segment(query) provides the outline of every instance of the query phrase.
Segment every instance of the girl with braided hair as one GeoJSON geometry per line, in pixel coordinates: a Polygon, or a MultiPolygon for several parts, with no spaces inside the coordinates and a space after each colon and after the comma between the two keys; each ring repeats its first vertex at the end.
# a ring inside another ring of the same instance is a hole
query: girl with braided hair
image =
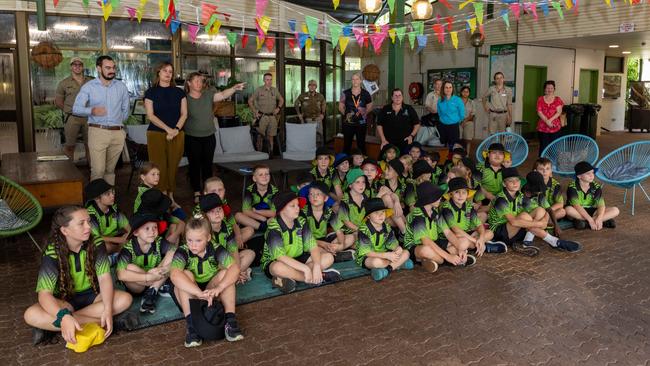
{"type": "Polygon", "coordinates": [[[56,332],[60,331],[65,341],[76,344],[75,333],[86,323],[98,323],[106,329],[105,338],[111,334],[113,327],[113,315],[123,312],[130,306],[132,299],[128,293],[114,289],[110,271],[110,265],[104,244],[94,245],[91,238],[90,218],[86,209],[78,206],[65,206],[56,211],[52,219],[51,232],[43,256],[36,287],[39,301],[25,311],[24,318],[27,324],[35,328],[33,334],[34,344],[38,344],[52,337],[56,332]]]}

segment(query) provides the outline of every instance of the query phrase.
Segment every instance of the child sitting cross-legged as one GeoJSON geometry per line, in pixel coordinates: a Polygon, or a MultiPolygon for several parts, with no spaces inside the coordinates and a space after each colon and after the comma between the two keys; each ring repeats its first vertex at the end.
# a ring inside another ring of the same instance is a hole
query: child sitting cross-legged
{"type": "Polygon", "coordinates": [[[364,211],[364,202],[370,198],[366,190],[367,184],[367,178],[359,168],[352,168],[346,177],[348,184],[348,190],[342,199],[338,213],[339,219],[343,225],[343,230],[346,235],[351,234],[356,236],[365,216],[364,211]]]}
{"type": "Polygon", "coordinates": [[[503,180],[502,175],[503,164],[506,157],[510,158],[510,154],[501,143],[493,143],[488,148],[488,149],[482,152],[485,162],[476,166],[477,171],[480,173],[481,181],[480,183],[483,195],[490,201],[494,201],[496,195],[501,193],[503,180]]]}
{"type": "Polygon", "coordinates": [[[380,198],[371,198],[364,203],[365,219],[358,232],[356,260],[357,264],[366,269],[370,270],[372,278],[376,281],[380,281],[389,276],[390,272],[397,269],[413,269],[413,262],[409,259],[410,255],[409,251],[402,248],[399,243],[391,227],[385,222],[387,217],[390,217],[391,212],[380,198]]]}
{"type": "Polygon", "coordinates": [[[406,195],[407,185],[402,175],[404,171],[404,166],[399,159],[394,159],[387,163],[388,168],[384,173],[384,178],[376,184],[377,190],[376,197],[381,198],[385,205],[392,210],[393,214],[388,220],[390,225],[398,228],[401,235],[405,234],[406,227],[404,211],[402,202],[406,195]]]}
{"type": "Polygon", "coordinates": [[[171,243],[175,245],[179,243],[180,237],[184,229],[185,223],[178,218],[170,213],[170,209],[172,204],[172,200],[168,196],[164,195],[161,191],[155,188],[152,188],[143,193],[139,210],[135,213],[146,213],[153,214],[159,218],[159,233],[167,239],[171,243]]]}
{"type": "Polygon", "coordinates": [[[255,182],[246,188],[242,204],[242,212],[238,212],[235,216],[237,222],[245,227],[249,227],[258,232],[264,233],[269,219],[275,216],[275,212],[272,205],[273,197],[277,194],[278,190],[275,186],[270,183],[271,179],[270,170],[268,166],[264,165],[256,165],[253,169],[252,181],[255,182]]]}
{"type": "Polygon", "coordinates": [[[400,154],[399,153],[399,148],[392,144],[388,143],[381,148],[380,154],[380,158],[379,165],[383,172],[387,169],[387,165],[390,161],[398,158],[400,154]]]}
{"type": "Polygon", "coordinates": [[[606,207],[602,192],[602,188],[600,184],[594,181],[595,177],[595,170],[593,166],[587,162],[583,162],[577,163],[574,169],[576,177],[575,181],[571,182],[567,189],[567,201],[566,212],[567,216],[573,219],[575,228],[579,230],[584,229],[588,227],[592,230],[600,230],[603,228],[615,228],[616,224],[614,220],[619,214],[619,209],[616,207],[606,207]]]}
{"type": "Polygon", "coordinates": [[[91,219],[91,230],[93,237],[96,242],[102,241],[105,245],[108,254],[118,253],[126,241],[129,233],[131,231],[127,217],[120,211],[115,203],[115,192],[114,187],[101,178],[90,182],[84,189],[87,202],[86,207],[91,219]]]}
{"type": "Polygon", "coordinates": [[[567,216],[564,207],[565,204],[560,183],[552,176],[552,162],[546,158],[538,158],[534,165],[534,170],[540,173],[544,180],[544,192],[547,202],[550,206],[548,210],[549,213],[554,226],[554,232],[557,237],[562,233],[557,221],[567,216]]]}
{"type": "Polygon", "coordinates": [[[334,262],[333,255],[319,248],[304,217],[300,217],[301,204],[298,196],[292,192],[281,192],[274,197],[273,203],[277,211],[277,215],[269,221],[265,237],[265,242],[261,265],[262,269],[267,277],[272,279],[272,285],[284,293],[289,293],[295,290],[297,281],[317,286],[323,282],[334,282],[341,279],[339,271],[329,268],[334,262]]]}
{"type": "MultiPolygon", "coordinates": [[[[352,158],[344,153],[336,154],[335,159],[333,166],[335,170],[334,180],[340,185],[343,193],[347,191],[348,185],[347,187],[346,174],[350,171],[352,162],[352,158]]],[[[340,201],[344,195],[342,195],[336,199],[340,201]]]]}
{"type": "Polygon", "coordinates": [[[319,147],[316,151],[316,157],[312,163],[314,166],[310,172],[314,179],[316,181],[324,183],[328,189],[328,196],[329,196],[336,200],[343,196],[342,187],[340,183],[340,180],[336,179],[336,172],[333,166],[335,159],[334,153],[326,147],[319,147]]]}

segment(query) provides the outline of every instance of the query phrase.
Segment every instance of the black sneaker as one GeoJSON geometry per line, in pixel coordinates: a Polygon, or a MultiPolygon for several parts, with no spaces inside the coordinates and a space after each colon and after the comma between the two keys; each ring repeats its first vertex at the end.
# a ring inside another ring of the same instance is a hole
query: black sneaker
{"type": "Polygon", "coordinates": [[[603,227],[606,228],[616,228],[616,223],[614,219],[610,219],[603,222],[603,227]]]}
{"type": "Polygon", "coordinates": [[[162,297],[172,298],[171,297],[171,293],[173,290],[168,279],[168,281],[163,284],[158,290],[158,295],[162,297]]]}
{"type": "Polygon", "coordinates": [[[245,339],[238,325],[237,321],[234,317],[226,320],[225,329],[224,327],[225,332],[225,336],[228,341],[231,342],[239,341],[245,339]]]}
{"type": "Polygon", "coordinates": [[[38,328],[32,328],[32,344],[35,346],[41,344],[50,344],[54,342],[52,342],[56,337],[58,332],[49,331],[38,328]]]}
{"type": "Polygon", "coordinates": [[[185,340],[184,345],[187,348],[197,347],[201,345],[203,341],[201,337],[192,330],[192,329],[188,328],[186,332],[186,336],[185,340]]]}
{"type": "Polygon", "coordinates": [[[476,257],[468,253],[466,261],[463,265],[460,266],[466,267],[470,267],[474,265],[477,261],[476,257]]]}
{"type": "Polygon", "coordinates": [[[122,330],[131,331],[135,329],[140,326],[140,321],[138,315],[134,313],[130,312],[125,312],[120,314],[114,318],[114,329],[118,331],[122,330]]]}
{"type": "Polygon", "coordinates": [[[350,261],[354,259],[354,255],[355,253],[354,249],[347,249],[336,253],[335,257],[335,262],[339,262],[350,261]]]}
{"type": "Polygon", "coordinates": [[[286,294],[293,292],[296,288],[296,283],[294,280],[280,277],[274,276],[272,280],[272,286],[279,289],[282,292],[286,294]]]}
{"type": "Polygon", "coordinates": [[[323,283],[325,284],[329,284],[337,282],[342,280],[342,276],[341,276],[340,272],[335,269],[331,268],[322,271],[323,283]]]}
{"type": "Polygon", "coordinates": [[[578,243],[573,241],[565,240],[558,240],[557,245],[554,249],[563,250],[569,252],[577,252],[581,250],[582,246],[578,243]]]}
{"type": "Polygon", "coordinates": [[[579,220],[575,219],[573,220],[574,228],[577,230],[583,230],[587,228],[588,226],[588,224],[586,220],[579,220]]]}
{"type": "Polygon", "coordinates": [[[500,241],[487,241],[485,244],[485,252],[488,253],[506,253],[507,251],[507,246],[504,242],[500,241]]]}
{"type": "Polygon", "coordinates": [[[533,257],[538,255],[540,251],[539,252],[539,248],[533,245],[526,245],[522,242],[514,242],[512,245],[514,253],[515,252],[529,257],[533,257]]]}
{"type": "Polygon", "coordinates": [[[154,288],[150,287],[144,291],[141,301],[140,310],[141,313],[148,313],[153,314],[156,310],[156,303],[158,296],[158,292],[154,288]]]}

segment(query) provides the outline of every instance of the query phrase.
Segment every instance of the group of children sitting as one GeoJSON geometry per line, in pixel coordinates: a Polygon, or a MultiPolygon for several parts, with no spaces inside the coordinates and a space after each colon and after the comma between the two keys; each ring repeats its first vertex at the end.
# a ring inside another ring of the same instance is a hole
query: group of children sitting
{"type": "MultiPolygon", "coordinates": [[[[351,155],[335,154],[326,148],[318,148],[310,173],[299,176],[291,191],[280,191],[272,184],[269,168],[260,164],[253,169],[251,186],[246,187],[241,212],[235,212],[227,202],[225,184],[216,176],[205,181],[204,192],[188,219],[180,207],[156,187],[160,170],[150,162],[142,168],[133,216],[129,220],[115,205],[115,189],[101,178],[90,182],[85,189],[87,206],[66,206],[56,211],[37,280],[38,302],[25,310],[25,321],[34,328],[34,343],[40,343],[59,331],[67,342],[75,343],[75,333],[86,323],[100,323],[109,336],[113,328],[113,316],[129,309],[133,295],[141,295],[140,312],[155,313],[158,296],[171,297],[187,319],[185,347],[194,347],[203,343],[189,304],[199,298],[209,305],[218,298],[225,314],[224,333],[228,342],[244,339],[235,317],[236,287],[251,279],[251,265],[258,263],[273,285],[286,294],[295,290],[298,282],[313,285],[336,282],[342,277],[332,266],[334,262],[354,260],[357,265],[368,270],[376,282],[389,277],[393,271],[413,269],[416,264],[431,274],[443,265],[465,267],[474,265],[484,253],[505,253],[510,248],[529,257],[540,253],[533,240],[537,237],[559,251],[576,252],[582,249],[580,243],[560,238],[559,219],[572,219],[576,229],[614,228],[618,208],[605,206],[601,185],[594,181],[594,169],[587,161],[575,165],[575,178],[566,189],[566,201],[559,182],[552,177],[552,162],[543,158],[536,160],[533,170],[523,177],[511,166],[510,153],[499,143],[492,144],[483,154],[485,161],[475,165],[462,147],[455,148],[444,163],[436,152],[428,153],[415,142],[402,156],[394,145],[383,146],[379,163],[354,150],[351,155]],[[125,291],[115,289],[111,273],[112,266],[125,291]]],[[[115,325],[128,329],[136,319],[122,315],[115,325]]]]}

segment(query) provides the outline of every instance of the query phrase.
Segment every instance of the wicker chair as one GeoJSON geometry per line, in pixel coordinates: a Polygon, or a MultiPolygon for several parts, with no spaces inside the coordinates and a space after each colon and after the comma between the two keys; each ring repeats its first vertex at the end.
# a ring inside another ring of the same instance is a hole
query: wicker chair
{"type": "Polygon", "coordinates": [[[593,165],[597,162],[599,155],[599,148],[595,140],[588,136],[580,134],[567,135],[555,140],[545,148],[541,155],[542,157],[547,158],[552,162],[552,169],[554,174],[565,177],[572,177],[574,174],[574,166],[581,161],[586,161],[593,165]]]}
{"type": "Polygon", "coordinates": [[[29,231],[39,224],[43,215],[43,210],[37,199],[29,192],[24,188],[4,176],[0,176],[0,239],[4,239],[26,233],[38,249],[42,251],[40,247],[29,231]]]}

